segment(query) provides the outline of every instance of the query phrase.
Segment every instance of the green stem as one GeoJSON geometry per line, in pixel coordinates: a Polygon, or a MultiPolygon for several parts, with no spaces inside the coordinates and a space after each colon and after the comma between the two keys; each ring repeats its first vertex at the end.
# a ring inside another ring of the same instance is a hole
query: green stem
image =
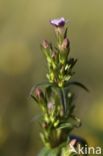
{"type": "Polygon", "coordinates": [[[60,91],[61,98],[64,110],[65,113],[66,111],[66,101],[64,88],[61,88],[60,91]]]}

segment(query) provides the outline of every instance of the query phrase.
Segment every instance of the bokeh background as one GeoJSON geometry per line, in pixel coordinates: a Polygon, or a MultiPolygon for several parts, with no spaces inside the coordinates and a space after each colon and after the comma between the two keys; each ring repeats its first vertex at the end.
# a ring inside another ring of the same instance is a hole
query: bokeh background
{"type": "Polygon", "coordinates": [[[39,109],[33,101],[29,96],[30,91],[32,86],[37,83],[46,79],[45,77],[47,70],[45,61],[43,56],[40,50],[40,44],[44,38],[54,42],[53,28],[50,26],[48,21],[52,18],[55,18],[63,16],[70,21],[68,34],[71,41],[71,55],[79,60],[75,68],[76,74],[73,79],[80,81],[86,85],[90,89],[90,93],[87,93],[80,89],[76,89],[76,106],[77,104],[76,112],[78,116],[82,119],[83,124],[81,128],[73,132],[87,139],[89,145],[96,146],[103,146],[103,0],[76,0],[52,0],[50,1],[46,0],[42,1],[38,0],[0,0],[0,156],[36,156],[38,152],[41,148],[43,146],[40,140],[38,131],[40,129],[37,121],[32,119],[35,115],[39,115],[39,109]]]}

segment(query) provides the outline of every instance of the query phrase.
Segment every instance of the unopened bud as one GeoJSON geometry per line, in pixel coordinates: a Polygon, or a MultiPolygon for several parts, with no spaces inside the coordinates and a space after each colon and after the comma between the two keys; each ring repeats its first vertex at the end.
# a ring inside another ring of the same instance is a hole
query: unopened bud
{"type": "Polygon", "coordinates": [[[77,142],[77,140],[75,139],[73,139],[71,140],[69,145],[72,144],[70,145],[75,146],[77,142]]]}
{"type": "Polygon", "coordinates": [[[66,38],[63,40],[62,47],[64,49],[65,49],[69,48],[70,42],[68,38],[66,38]]]}
{"type": "Polygon", "coordinates": [[[36,96],[39,100],[40,99],[43,97],[43,93],[41,89],[40,88],[36,88],[34,94],[35,94],[35,98],[36,96]]]}
{"type": "Polygon", "coordinates": [[[45,122],[42,123],[42,128],[47,128],[48,126],[49,125],[45,122]]]}
{"type": "Polygon", "coordinates": [[[49,46],[49,44],[47,40],[43,40],[42,45],[44,49],[47,49],[49,46]]]}
{"type": "Polygon", "coordinates": [[[51,57],[55,60],[57,56],[55,52],[52,52],[52,53],[51,57]]]}
{"type": "Polygon", "coordinates": [[[54,104],[51,102],[49,102],[47,106],[48,106],[48,110],[50,111],[54,110],[54,104]]]}

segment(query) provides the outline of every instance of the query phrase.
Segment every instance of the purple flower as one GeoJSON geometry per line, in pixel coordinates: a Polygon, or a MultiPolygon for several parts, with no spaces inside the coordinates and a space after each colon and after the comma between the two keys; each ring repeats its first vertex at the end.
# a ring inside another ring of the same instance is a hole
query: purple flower
{"type": "Polygon", "coordinates": [[[52,19],[50,22],[51,24],[56,27],[62,27],[68,22],[63,18],[65,17],[60,17],[62,18],[52,19]]]}

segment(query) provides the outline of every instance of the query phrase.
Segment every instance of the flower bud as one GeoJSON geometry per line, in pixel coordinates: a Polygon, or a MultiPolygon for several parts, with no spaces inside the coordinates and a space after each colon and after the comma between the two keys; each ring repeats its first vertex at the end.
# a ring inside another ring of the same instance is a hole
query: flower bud
{"type": "Polygon", "coordinates": [[[68,38],[65,38],[63,41],[62,45],[62,49],[66,49],[69,48],[70,42],[68,38]]]}
{"type": "Polygon", "coordinates": [[[54,52],[53,51],[51,56],[54,61],[57,57],[57,54],[54,52]]]}
{"type": "Polygon", "coordinates": [[[51,120],[52,120],[55,109],[55,106],[53,102],[49,102],[47,105],[48,112],[51,116],[51,120]]]}
{"type": "Polygon", "coordinates": [[[34,92],[36,98],[40,100],[41,99],[44,97],[42,90],[40,88],[36,88],[34,92]]]}
{"type": "Polygon", "coordinates": [[[70,145],[75,146],[77,142],[77,140],[76,139],[72,139],[69,144],[70,145]]]}
{"type": "Polygon", "coordinates": [[[48,106],[48,110],[50,111],[54,110],[54,104],[51,102],[49,102],[47,106],[48,106]]]}
{"type": "Polygon", "coordinates": [[[49,125],[45,122],[42,123],[42,128],[47,128],[48,126],[49,125]]]}
{"type": "Polygon", "coordinates": [[[49,46],[49,44],[47,40],[43,40],[42,45],[44,49],[47,49],[49,46]]]}

